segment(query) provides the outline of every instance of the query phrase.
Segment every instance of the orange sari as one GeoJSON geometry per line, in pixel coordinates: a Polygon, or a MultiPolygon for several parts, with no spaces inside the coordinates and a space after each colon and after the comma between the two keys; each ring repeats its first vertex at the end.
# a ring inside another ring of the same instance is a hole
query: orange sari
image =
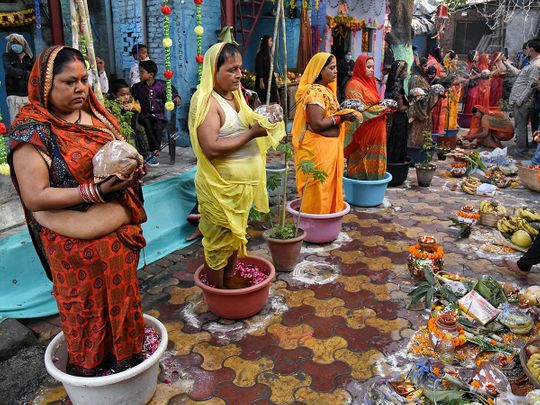
{"type": "MultiPolygon", "coordinates": [[[[488,109],[490,108],[491,78],[484,78],[480,77],[479,82],[480,94],[479,105],[488,109]]],[[[490,67],[489,62],[489,55],[484,53],[480,55],[478,65],[481,74],[485,70],[489,70],[490,67]]]]}
{"type": "MultiPolygon", "coordinates": [[[[78,240],[55,233],[36,222],[31,211],[23,205],[31,237],[45,270],[53,282],[53,294],[57,302],[68,351],[68,372],[77,375],[93,376],[103,366],[119,372],[140,362],[144,331],[141,303],[136,274],[140,250],[146,245],[140,224],[146,221],[140,190],[128,189],[119,200],[130,212],[133,224],[122,226],[114,232],[96,240],[78,240]]],[[[13,151],[22,144],[31,144],[39,151],[49,166],[50,186],[54,188],[73,188],[93,181],[92,158],[102,146],[114,139],[124,140],[116,120],[96,99],[91,89],[84,109],[92,116],[93,126],[65,122],[54,116],[48,109],[48,99],[53,79],[52,73],[55,59],[64,46],[54,46],[42,52],[35,63],[29,79],[29,96],[30,104],[22,108],[9,132],[10,150],[9,160],[14,185],[18,190],[18,183],[13,164],[13,151]]],[[[90,204],[82,204],[69,209],[83,211],[89,208],[90,204]]]]}
{"type": "Polygon", "coordinates": [[[324,109],[324,116],[328,117],[337,114],[339,105],[336,97],[337,81],[331,82],[328,87],[314,83],[332,54],[322,52],[313,56],[309,62],[302,76],[296,95],[297,106],[292,131],[292,139],[296,169],[296,180],[297,190],[300,197],[305,193],[302,208],[302,212],[313,214],[328,214],[343,211],[344,205],[342,183],[344,168],[343,146],[344,134],[344,125],[341,126],[339,137],[327,137],[310,130],[308,121],[306,109],[309,104],[315,104],[324,109]],[[318,169],[323,170],[329,175],[323,183],[306,176],[299,168],[302,161],[312,161],[318,169]]]}
{"type": "Polygon", "coordinates": [[[373,58],[365,55],[358,57],[353,71],[353,75],[347,84],[345,94],[347,99],[360,99],[369,107],[362,113],[364,120],[359,126],[354,124],[350,126],[345,143],[345,156],[347,160],[347,177],[363,180],[378,180],[384,177],[386,170],[387,157],[386,150],[386,132],[387,122],[386,113],[388,109],[382,105],[374,77],[368,77],[366,73],[366,65],[368,60],[373,58]]]}

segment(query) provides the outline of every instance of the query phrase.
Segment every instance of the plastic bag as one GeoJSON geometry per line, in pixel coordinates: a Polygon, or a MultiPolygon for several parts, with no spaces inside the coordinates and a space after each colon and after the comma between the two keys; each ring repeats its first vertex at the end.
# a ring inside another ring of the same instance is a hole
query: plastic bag
{"type": "Polygon", "coordinates": [[[511,393],[511,386],[505,375],[492,364],[488,361],[483,361],[479,366],[476,373],[473,377],[473,381],[477,381],[480,385],[479,391],[493,395],[509,392],[511,393]]]}
{"type": "Polygon", "coordinates": [[[144,160],[134,147],[125,141],[115,140],[104,145],[94,156],[92,160],[93,165],[94,183],[99,183],[104,181],[111,176],[115,175],[122,180],[127,180],[131,179],[136,168],[144,164],[144,160]]]}
{"type": "Polygon", "coordinates": [[[254,112],[265,117],[272,123],[276,123],[282,121],[284,116],[282,107],[278,104],[271,104],[269,105],[262,105],[256,108],[254,112]]]}
{"type": "Polygon", "coordinates": [[[494,196],[497,192],[497,188],[496,186],[491,184],[483,183],[476,190],[476,195],[483,195],[494,196]]]}
{"type": "Polygon", "coordinates": [[[434,94],[443,95],[446,93],[446,90],[443,85],[439,84],[433,84],[430,89],[430,93],[434,94]]]}
{"type": "Polygon", "coordinates": [[[421,88],[414,88],[410,90],[409,95],[412,97],[424,97],[427,95],[425,91],[421,88]]]}
{"type": "Polygon", "coordinates": [[[385,99],[383,100],[382,100],[381,104],[386,107],[392,109],[390,110],[395,110],[398,108],[398,104],[395,100],[391,99],[385,99]]]}

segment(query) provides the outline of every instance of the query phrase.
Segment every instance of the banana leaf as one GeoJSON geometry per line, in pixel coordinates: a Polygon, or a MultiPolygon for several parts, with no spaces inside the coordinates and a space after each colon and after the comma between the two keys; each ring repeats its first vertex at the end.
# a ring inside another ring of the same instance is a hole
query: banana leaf
{"type": "Polygon", "coordinates": [[[507,303],[508,301],[501,285],[492,277],[488,275],[484,275],[477,283],[474,289],[484,298],[492,305],[496,308],[503,303],[507,303]]]}
{"type": "Polygon", "coordinates": [[[426,390],[423,395],[428,398],[431,402],[436,403],[443,402],[441,403],[446,403],[451,401],[460,400],[464,398],[467,392],[455,390],[426,390]]]}

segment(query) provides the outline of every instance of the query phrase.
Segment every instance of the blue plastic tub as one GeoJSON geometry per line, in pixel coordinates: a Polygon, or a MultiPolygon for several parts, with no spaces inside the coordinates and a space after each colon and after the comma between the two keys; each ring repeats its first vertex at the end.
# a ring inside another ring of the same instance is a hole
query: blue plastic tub
{"type": "Polygon", "coordinates": [[[386,171],[384,179],[378,180],[359,180],[346,177],[343,178],[343,187],[345,194],[345,199],[349,204],[362,207],[372,207],[380,205],[383,201],[388,184],[392,179],[392,175],[386,171]]]}

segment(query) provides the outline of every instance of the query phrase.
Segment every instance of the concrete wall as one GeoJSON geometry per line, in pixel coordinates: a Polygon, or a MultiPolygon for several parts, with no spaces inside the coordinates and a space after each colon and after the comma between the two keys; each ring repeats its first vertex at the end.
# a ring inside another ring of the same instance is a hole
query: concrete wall
{"type": "Polygon", "coordinates": [[[511,21],[508,25],[506,32],[505,45],[508,49],[510,54],[512,54],[521,51],[523,43],[530,39],[534,38],[540,25],[540,9],[531,9],[527,16],[522,10],[515,12],[511,21]]]}
{"type": "MultiPolygon", "coordinates": [[[[354,16],[358,19],[365,19],[366,23],[369,19],[376,20],[378,27],[383,25],[385,20],[386,6],[386,0],[359,0],[356,4],[355,8],[349,7],[349,15],[354,16]]],[[[384,28],[381,28],[375,31],[375,42],[373,48],[373,52],[368,53],[375,58],[375,75],[379,78],[383,61],[384,28]]],[[[353,57],[355,58],[361,55],[362,32],[358,31],[356,34],[356,52],[353,51],[353,57]]],[[[327,7],[327,14],[334,16],[338,14],[338,9],[328,2],[327,7]]],[[[353,45],[355,40],[354,35],[351,35],[351,50],[354,49],[353,45]]],[[[329,41],[327,41],[326,51],[330,51],[329,41]]],[[[351,6],[354,2],[350,2],[351,6]]]]}

